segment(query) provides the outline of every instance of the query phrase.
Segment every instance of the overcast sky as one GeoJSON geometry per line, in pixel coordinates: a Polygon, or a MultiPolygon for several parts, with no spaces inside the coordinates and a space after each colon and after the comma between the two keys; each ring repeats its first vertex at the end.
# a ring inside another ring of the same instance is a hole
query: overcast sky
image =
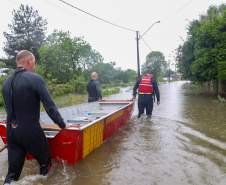
{"type": "MultiPolygon", "coordinates": [[[[157,24],[146,34],[144,38],[152,50],[157,50],[163,52],[167,60],[172,59],[173,57],[173,51],[183,42],[182,40],[186,38],[186,27],[191,20],[198,18],[200,14],[204,14],[210,5],[219,5],[226,2],[226,0],[64,0],[73,4],[98,16],[120,25],[121,25],[143,32],[153,23],[160,20],[162,23],[157,24]]],[[[0,56],[5,56],[3,51],[4,41],[3,32],[8,30],[8,25],[12,19],[12,10],[18,8],[21,3],[31,5],[40,12],[38,13],[48,21],[48,33],[51,33],[55,29],[67,31],[69,30],[73,36],[82,36],[104,57],[106,62],[115,61],[117,65],[124,69],[129,68],[136,69],[136,50],[135,33],[119,29],[107,24],[101,22],[78,11],[66,6],[57,0],[1,0],[0,9],[0,56]]],[[[151,51],[141,40],[140,43],[140,47],[141,63],[143,63],[146,55],[151,51]]]]}

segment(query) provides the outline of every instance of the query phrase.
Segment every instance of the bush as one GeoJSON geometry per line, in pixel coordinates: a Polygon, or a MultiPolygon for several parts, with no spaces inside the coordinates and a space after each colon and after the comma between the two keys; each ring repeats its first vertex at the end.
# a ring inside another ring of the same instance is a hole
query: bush
{"type": "Polygon", "coordinates": [[[48,81],[48,88],[50,92],[54,97],[58,96],[67,95],[65,94],[75,93],[82,94],[86,93],[86,87],[87,83],[84,77],[82,76],[78,76],[80,77],[75,77],[67,83],[63,84],[57,84],[55,80],[48,81]]]}
{"type": "Polygon", "coordinates": [[[48,86],[48,88],[50,92],[53,96],[61,96],[66,94],[73,93],[74,89],[73,88],[69,83],[63,84],[59,84],[49,83],[48,86]]]}
{"type": "Polygon", "coordinates": [[[77,93],[81,94],[86,93],[86,87],[87,83],[83,81],[75,80],[77,81],[73,81],[75,82],[74,85],[74,91],[77,93]]]}
{"type": "Polygon", "coordinates": [[[74,90],[75,93],[83,94],[87,92],[86,91],[87,82],[84,76],[75,76],[70,82],[70,84],[74,90]]]}
{"type": "Polygon", "coordinates": [[[120,88],[116,87],[114,88],[107,88],[102,90],[102,95],[104,96],[108,96],[114,94],[116,94],[120,92],[120,88]]]}

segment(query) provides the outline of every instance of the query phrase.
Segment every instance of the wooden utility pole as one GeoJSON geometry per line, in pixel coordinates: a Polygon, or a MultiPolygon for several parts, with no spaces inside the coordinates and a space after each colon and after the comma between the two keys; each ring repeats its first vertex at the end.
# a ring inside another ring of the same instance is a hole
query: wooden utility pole
{"type": "Polygon", "coordinates": [[[139,49],[139,38],[140,40],[139,35],[139,31],[136,31],[136,36],[137,50],[137,75],[139,79],[140,75],[140,62],[139,49]]]}

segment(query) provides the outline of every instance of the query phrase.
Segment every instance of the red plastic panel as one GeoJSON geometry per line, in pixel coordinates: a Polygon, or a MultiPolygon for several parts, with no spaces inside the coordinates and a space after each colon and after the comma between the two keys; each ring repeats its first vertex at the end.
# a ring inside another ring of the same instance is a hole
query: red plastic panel
{"type": "Polygon", "coordinates": [[[0,122],[0,136],[2,139],[4,143],[5,145],[6,143],[6,129],[5,122],[0,122]]]}
{"type": "MultiPolygon", "coordinates": [[[[81,131],[73,130],[63,130],[54,138],[48,139],[49,144],[52,158],[58,160],[63,160],[67,163],[73,165],[77,163],[78,161],[82,159],[82,133],[81,131]]],[[[0,135],[4,143],[6,143],[6,128],[4,124],[1,124],[3,122],[0,122],[0,131],[0,135]]],[[[29,160],[33,159],[33,157],[29,154],[25,157],[29,160]]]]}
{"type": "Polygon", "coordinates": [[[71,130],[62,130],[55,138],[49,139],[48,139],[50,147],[51,153],[52,158],[58,160],[63,160],[67,162],[69,164],[73,165],[82,159],[82,133],[81,131],[71,130]]]}
{"type": "Polygon", "coordinates": [[[128,122],[129,118],[130,118],[132,109],[132,105],[126,108],[127,109],[122,110],[119,112],[118,112],[114,114],[116,115],[112,115],[107,118],[106,117],[104,128],[104,140],[111,136],[116,132],[117,132],[118,129],[128,122]],[[110,119],[114,116],[116,117],[116,119],[110,119]]]}

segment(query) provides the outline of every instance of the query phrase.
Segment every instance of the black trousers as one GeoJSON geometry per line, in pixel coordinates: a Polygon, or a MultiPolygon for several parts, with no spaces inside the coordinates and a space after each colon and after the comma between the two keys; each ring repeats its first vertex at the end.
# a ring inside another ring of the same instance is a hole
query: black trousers
{"type": "Polygon", "coordinates": [[[9,183],[12,181],[17,181],[19,178],[21,174],[25,159],[27,153],[31,154],[38,162],[40,166],[40,174],[43,175],[47,175],[48,172],[51,165],[51,161],[48,143],[43,131],[40,126],[41,125],[36,125],[34,126],[30,126],[27,128],[22,127],[18,126],[17,128],[12,128],[8,126],[7,131],[8,156],[8,173],[5,180],[5,183],[9,183]]]}
{"type": "Polygon", "coordinates": [[[143,114],[144,114],[145,109],[146,111],[146,115],[150,116],[152,115],[153,107],[153,100],[152,95],[146,94],[139,94],[138,99],[138,112],[139,110],[138,117],[139,117],[143,114]]]}
{"type": "Polygon", "coordinates": [[[88,101],[89,103],[92,102],[98,101],[100,99],[97,97],[88,97],[88,101]]]}

